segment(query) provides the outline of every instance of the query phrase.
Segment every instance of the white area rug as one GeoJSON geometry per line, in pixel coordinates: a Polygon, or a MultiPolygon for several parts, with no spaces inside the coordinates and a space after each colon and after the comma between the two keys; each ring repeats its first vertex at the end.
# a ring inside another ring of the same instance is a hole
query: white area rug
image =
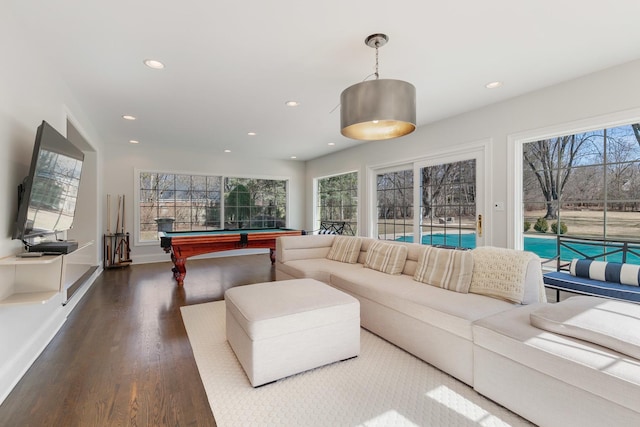
{"type": "Polygon", "coordinates": [[[224,301],[182,307],[182,315],[200,374],[216,421],[218,426],[444,426],[527,426],[531,424],[502,407],[485,398],[466,385],[363,329],[361,333],[361,353],[359,357],[325,366],[254,389],[249,382],[226,339],[224,301]]]}

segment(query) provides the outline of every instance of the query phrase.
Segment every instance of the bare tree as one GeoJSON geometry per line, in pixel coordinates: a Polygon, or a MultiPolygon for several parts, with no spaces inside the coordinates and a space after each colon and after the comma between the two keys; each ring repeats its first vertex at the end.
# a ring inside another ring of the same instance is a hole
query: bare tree
{"type": "Polygon", "coordinates": [[[571,135],[542,140],[524,144],[523,153],[524,162],[528,165],[536,178],[546,202],[546,219],[557,219],[557,203],[563,190],[571,175],[581,147],[589,140],[590,135],[582,134],[580,135],[571,135]]]}
{"type": "Polygon", "coordinates": [[[422,182],[421,184],[422,210],[423,219],[429,217],[432,213],[433,206],[439,198],[445,182],[454,169],[456,163],[451,163],[423,168],[421,176],[422,182]]]}
{"type": "Polygon", "coordinates": [[[391,172],[378,175],[377,180],[377,186],[378,194],[377,198],[378,206],[378,219],[403,219],[412,218],[413,210],[413,174],[412,170],[404,170],[406,171],[391,172]]]}
{"type": "MultiPolygon", "coordinates": [[[[630,137],[625,126],[605,133],[606,137],[607,153],[606,161],[607,163],[606,172],[607,180],[607,199],[611,208],[615,208],[622,211],[630,209],[635,209],[637,196],[636,186],[638,171],[638,164],[629,160],[638,160],[638,148],[636,144],[630,137]]],[[[640,134],[637,129],[638,125],[631,125],[635,137],[638,144],[640,144],[640,134]]]]}

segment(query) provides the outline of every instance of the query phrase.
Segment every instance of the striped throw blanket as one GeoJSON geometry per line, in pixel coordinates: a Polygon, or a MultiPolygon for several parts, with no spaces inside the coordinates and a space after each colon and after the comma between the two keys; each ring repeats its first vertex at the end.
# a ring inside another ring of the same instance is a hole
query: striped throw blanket
{"type": "MultiPolygon", "coordinates": [[[[535,253],[504,248],[488,247],[478,247],[472,251],[474,259],[473,273],[469,292],[481,294],[520,304],[524,302],[525,292],[525,281],[528,265],[531,260],[540,260],[535,253]]],[[[546,296],[540,271],[538,301],[546,301],[546,296]]]]}

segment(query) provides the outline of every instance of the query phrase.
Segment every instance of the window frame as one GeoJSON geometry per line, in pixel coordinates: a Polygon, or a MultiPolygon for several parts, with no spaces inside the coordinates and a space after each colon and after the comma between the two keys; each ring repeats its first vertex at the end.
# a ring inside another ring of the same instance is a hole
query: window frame
{"type": "MultiPolygon", "coordinates": [[[[476,202],[477,208],[476,215],[483,215],[484,230],[482,236],[478,236],[476,240],[477,246],[491,245],[493,238],[491,233],[492,223],[492,217],[490,207],[493,201],[492,185],[493,177],[492,159],[493,145],[493,138],[486,138],[453,146],[448,149],[432,150],[430,155],[410,158],[391,163],[376,164],[367,166],[367,188],[368,204],[366,237],[377,238],[377,174],[413,168],[414,177],[414,211],[420,204],[420,186],[415,184],[421,180],[416,180],[422,167],[471,159],[476,159],[476,185],[477,197],[476,202]]],[[[414,230],[420,230],[420,220],[419,215],[414,215],[414,230]]]]}
{"type": "Polygon", "coordinates": [[[134,198],[134,219],[133,242],[134,246],[155,246],[159,245],[159,240],[141,240],[140,235],[140,173],[147,173],[165,174],[180,175],[212,177],[220,178],[220,223],[224,224],[224,216],[225,208],[224,197],[225,199],[224,184],[226,178],[265,180],[284,181],[286,194],[285,195],[285,227],[289,228],[290,220],[290,199],[291,177],[287,176],[269,175],[239,175],[207,173],[188,171],[162,170],[160,169],[143,169],[135,168],[133,178],[134,198]]]}
{"type": "MultiPolygon", "coordinates": [[[[370,237],[380,239],[380,235],[378,231],[381,223],[378,217],[378,175],[389,174],[400,172],[410,171],[413,177],[412,186],[412,209],[414,218],[410,221],[410,225],[415,231],[415,216],[416,188],[415,181],[416,183],[415,163],[405,163],[403,164],[399,164],[389,168],[382,168],[374,171],[372,186],[373,199],[372,197],[371,208],[370,237]]],[[[394,237],[396,237],[395,232],[395,225],[394,228],[394,237]]],[[[407,220],[405,223],[409,223],[407,220]]]]}
{"type": "Polygon", "coordinates": [[[321,216],[319,211],[321,207],[319,194],[320,180],[327,179],[343,175],[356,173],[356,189],[357,193],[356,198],[356,231],[355,235],[359,235],[360,231],[361,199],[361,189],[360,171],[356,169],[348,171],[336,173],[324,176],[313,178],[313,215],[312,213],[313,227],[314,231],[320,229],[321,216]]]}
{"type": "MultiPolygon", "coordinates": [[[[479,193],[481,193],[483,187],[481,182],[479,186],[477,181],[481,181],[477,168],[479,162],[475,155],[467,158],[443,162],[435,162],[416,164],[416,175],[419,179],[418,187],[419,193],[418,201],[421,203],[415,210],[421,214],[423,209],[422,200],[422,185],[422,172],[425,168],[429,168],[439,166],[473,161],[474,174],[473,178],[474,192],[474,225],[473,229],[476,235],[475,242],[483,236],[478,237],[477,228],[477,211],[480,204],[478,201],[479,193]]],[[[452,229],[452,235],[458,235],[458,239],[461,239],[462,230],[470,230],[471,228],[464,227],[459,223],[448,227],[445,222],[445,226],[435,228],[443,228],[445,231],[443,232],[446,236],[446,229],[452,229]]],[[[433,226],[433,222],[428,225],[422,222],[421,216],[417,217],[418,228],[417,233],[422,241],[424,237],[423,233],[426,227],[433,226]]],[[[450,206],[461,208],[463,207],[459,202],[458,204],[446,204],[450,206]]],[[[459,241],[455,246],[463,246],[459,241]]],[[[451,245],[448,241],[446,244],[451,245]]]]}
{"type": "Polygon", "coordinates": [[[507,179],[507,204],[510,208],[507,213],[507,247],[524,250],[523,182],[523,174],[524,170],[523,157],[523,148],[525,143],[554,138],[559,136],[577,134],[622,126],[640,122],[640,108],[628,110],[570,122],[513,134],[507,135],[507,176],[512,179],[507,179]]]}

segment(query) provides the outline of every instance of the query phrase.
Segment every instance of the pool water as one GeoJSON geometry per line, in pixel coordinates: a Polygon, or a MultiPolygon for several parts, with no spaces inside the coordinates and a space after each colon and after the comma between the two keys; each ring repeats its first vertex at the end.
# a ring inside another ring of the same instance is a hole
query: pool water
{"type": "MultiPolygon", "coordinates": [[[[422,244],[443,245],[462,247],[471,249],[476,247],[476,237],[475,233],[470,233],[466,234],[456,235],[435,234],[422,236],[422,244]]],[[[541,238],[524,236],[524,250],[533,252],[543,259],[550,259],[555,257],[557,253],[557,244],[555,238],[541,238]]],[[[578,250],[588,255],[597,255],[603,252],[600,248],[587,245],[583,245],[575,244],[574,247],[578,250]]],[[[565,248],[563,248],[561,260],[569,261],[575,258],[584,258],[580,254],[572,252],[565,248]]],[[[622,262],[622,253],[607,256],[607,261],[616,262],[622,262]]],[[[640,258],[632,254],[627,254],[627,263],[640,264],[640,258]]],[[[405,236],[395,239],[399,241],[413,242],[413,236],[405,236]]]]}

